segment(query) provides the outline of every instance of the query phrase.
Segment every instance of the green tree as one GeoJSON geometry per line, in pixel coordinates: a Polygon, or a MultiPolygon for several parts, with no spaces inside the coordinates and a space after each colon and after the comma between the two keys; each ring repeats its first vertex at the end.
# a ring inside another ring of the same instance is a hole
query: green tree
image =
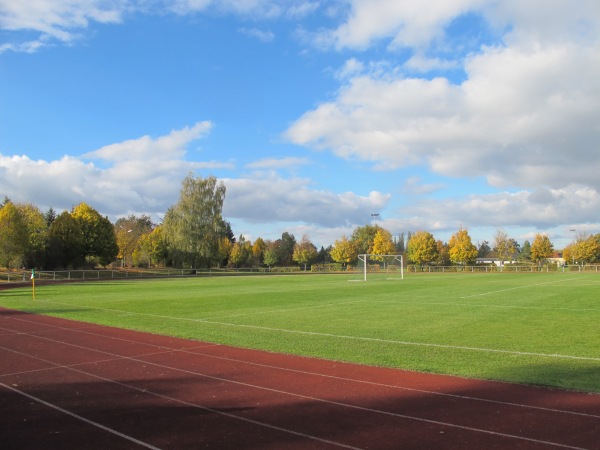
{"type": "Polygon", "coordinates": [[[28,233],[25,220],[22,214],[16,206],[9,200],[6,199],[0,211],[0,262],[4,267],[21,266],[28,246],[28,233]]]}
{"type": "Polygon", "coordinates": [[[531,259],[531,243],[527,240],[525,240],[522,247],[519,255],[519,259],[523,261],[530,261],[531,259]]]}
{"type": "Polygon", "coordinates": [[[433,262],[438,258],[438,252],[436,242],[432,234],[426,231],[417,231],[412,235],[407,247],[407,255],[410,261],[414,262],[416,264],[420,265],[433,262]]]}
{"type": "Polygon", "coordinates": [[[283,232],[281,238],[275,241],[275,245],[278,257],[278,264],[283,267],[287,266],[291,266],[293,261],[293,254],[296,242],[294,235],[287,232],[283,232]]]}
{"type": "Polygon", "coordinates": [[[85,238],[78,221],[68,212],[64,211],[56,219],[52,224],[48,232],[48,263],[50,268],[63,267],[61,268],[78,267],[83,263],[85,252],[85,238]]]}
{"type": "Polygon", "coordinates": [[[361,227],[357,227],[353,232],[351,239],[355,246],[357,250],[358,254],[362,254],[373,253],[372,249],[374,240],[377,233],[381,228],[377,225],[366,225],[361,227]]]}
{"type": "Polygon", "coordinates": [[[533,242],[531,245],[531,256],[532,260],[541,263],[541,261],[551,257],[554,253],[554,248],[552,243],[547,235],[537,233],[535,237],[533,242]]]}
{"type": "Polygon", "coordinates": [[[278,261],[278,256],[276,247],[274,243],[267,243],[267,246],[263,253],[263,263],[268,266],[270,271],[272,266],[276,265],[278,261]]]}
{"type": "Polygon", "coordinates": [[[98,263],[104,267],[115,260],[119,251],[113,226],[107,217],[103,217],[93,208],[83,202],[73,208],[71,214],[74,219],[78,222],[84,237],[84,257],[87,262],[98,263]]]}
{"type": "Polygon", "coordinates": [[[340,240],[336,240],[330,254],[333,261],[344,264],[344,266],[357,260],[358,254],[358,249],[356,244],[353,240],[349,240],[344,234],[340,240]]]}
{"type": "Polygon", "coordinates": [[[450,261],[455,264],[469,265],[475,262],[478,254],[478,250],[472,242],[467,230],[461,227],[455,234],[453,234],[448,243],[450,261]]]}
{"type": "Polygon", "coordinates": [[[223,183],[218,183],[216,178],[212,176],[204,179],[200,177],[195,178],[190,174],[182,182],[179,201],[166,212],[163,224],[167,241],[172,255],[172,259],[176,265],[185,265],[193,267],[207,267],[219,261],[219,241],[227,231],[227,227],[222,217],[222,210],[226,189],[223,183]]]}
{"type": "Polygon", "coordinates": [[[310,240],[309,235],[304,235],[301,241],[295,245],[293,255],[293,260],[300,264],[304,266],[304,270],[306,270],[306,266],[311,263],[317,258],[318,254],[316,247],[310,240]]]}

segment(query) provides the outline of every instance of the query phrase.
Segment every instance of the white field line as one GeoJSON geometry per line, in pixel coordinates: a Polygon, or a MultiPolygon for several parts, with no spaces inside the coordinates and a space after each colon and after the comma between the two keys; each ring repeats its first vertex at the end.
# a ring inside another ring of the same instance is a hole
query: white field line
{"type": "MultiPolygon", "coordinates": [[[[480,433],[565,448],[585,450],[581,448],[548,441],[477,428],[397,413],[315,397],[303,395],[271,388],[251,384],[220,377],[213,376],[202,373],[151,362],[130,357],[122,356],[99,350],[34,335],[29,336],[79,348],[107,354],[122,359],[149,365],[219,381],[290,396],[307,400],[329,404],[393,417],[465,430],[480,433]]],[[[58,368],[63,368],[147,394],[228,417],[272,429],[345,448],[358,449],[338,442],[328,440],[311,435],[257,421],[214,409],[131,385],[112,379],[107,378],[82,370],[60,364],[14,350],[7,349],[15,353],[30,357],[48,363],[52,364],[58,368]]]]}
{"type": "MultiPolygon", "coordinates": [[[[139,345],[144,345],[160,349],[161,351],[140,354],[129,357],[134,359],[172,353],[187,353],[208,358],[233,362],[237,364],[244,364],[259,367],[326,378],[399,390],[422,393],[435,396],[442,396],[517,407],[521,408],[555,412],[564,414],[588,417],[600,419],[600,415],[589,414],[571,411],[488,399],[448,393],[437,391],[432,391],[382,383],[372,382],[353,378],[343,377],[277,366],[200,352],[198,350],[220,346],[220,344],[206,343],[197,346],[174,348],[135,340],[116,337],[93,332],[54,325],[47,325],[58,329],[108,339],[139,345]]],[[[0,378],[54,369],[53,367],[18,372],[0,375],[0,378]]],[[[119,360],[123,359],[123,356],[118,355],[107,359],[93,361],[94,364],[119,360]]],[[[51,331],[42,332],[14,332],[18,334],[23,334],[29,336],[40,336],[51,331]]],[[[85,362],[70,365],[66,367],[76,367],[93,363],[85,362]]],[[[17,320],[29,323],[38,323],[17,317],[17,320]]],[[[13,352],[14,350],[3,347],[0,348],[13,352]]],[[[73,345],[62,341],[55,341],[68,345],[73,345]]]]}
{"type": "MultiPolygon", "coordinates": [[[[456,345],[429,343],[375,338],[328,333],[286,329],[254,325],[238,324],[203,319],[185,318],[147,313],[141,313],[135,312],[136,315],[163,319],[213,325],[251,329],[308,336],[315,336],[338,339],[392,344],[406,346],[437,348],[466,351],[503,354],[522,356],[527,356],[590,361],[600,361],[600,357],[591,357],[557,354],[550,354],[534,352],[528,352],[500,349],[492,349],[481,347],[460,346],[456,345]]],[[[128,311],[106,308],[83,306],[68,303],[66,305],[98,310],[123,313],[128,311]]],[[[58,302],[44,301],[47,303],[64,304],[58,302]]]]}
{"type": "Polygon", "coordinates": [[[545,285],[560,283],[566,281],[577,280],[581,280],[581,276],[576,278],[572,278],[556,280],[542,283],[537,283],[519,286],[515,286],[515,287],[498,290],[492,291],[460,297],[461,299],[470,298],[488,295],[515,290],[528,288],[545,285]]]}

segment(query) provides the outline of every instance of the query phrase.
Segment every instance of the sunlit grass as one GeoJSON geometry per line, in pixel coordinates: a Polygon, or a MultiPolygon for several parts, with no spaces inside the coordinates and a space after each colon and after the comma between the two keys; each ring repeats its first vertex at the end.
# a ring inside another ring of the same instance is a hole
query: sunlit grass
{"type": "Polygon", "coordinates": [[[103,282],[38,286],[34,302],[29,289],[0,291],[0,304],[10,308],[84,321],[206,341],[331,359],[488,379],[495,379],[600,392],[600,303],[600,274],[463,274],[407,275],[404,281],[379,280],[363,283],[351,282],[343,275],[220,277],[103,282]]]}

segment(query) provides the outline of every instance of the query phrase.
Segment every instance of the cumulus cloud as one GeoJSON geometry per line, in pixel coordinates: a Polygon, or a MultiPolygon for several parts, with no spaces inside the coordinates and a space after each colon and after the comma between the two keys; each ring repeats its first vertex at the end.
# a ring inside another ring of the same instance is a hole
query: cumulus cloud
{"type": "Polygon", "coordinates": [[[147,213],[157,217],[176,201],[182,179],[189,171],[231,167],[231,163],[214,161],[194,162],[186,160],[187,148],[190,143],[202,138],[212,129],[211,122],[199,122],[193,126],[173,131],[167,135],[154,138],[147,136],[105,146],[78,158],[66,156],[56,161],[34,161],[25,156],[0,157],[0,191],[16,202],[34,198],[35,204],[43,208],[67,209],[83,201],[90,203],[97,209],[108,215],[121,215],[125,213],[147,213]]]}
{"type": "Polygon", "coordinates": [[[249,222],[257,223],[280,222],[301,222],[326,227],[338,227],[353,224],[364,224],[372,212],[382,210],[390,200],[390,195],[374,191],[367,196],[360,196],[350,192],[340,194],[328,191],[311,189],[309,180],[300,178],[286,179],[273,174],[259,176],[261,177],[240,179],[223,179],[228,191],[224,206],[225,217],[241,218],[249,222]]]}
{"type": "Polygon", "coordinates": [[[488,226],[493,227],[512,226],[533,227],[537,229],[547,229],[564,223],[566,217],[572,223],[598,223],[597,211],[600,206],[600,193],[596,190],[583,186],[574,184],[560,189],[540,189],[533,191],[503,192],[484,195],[472,195],[462,199],[424,200],[406,209],[406,214],[423,218],[446,217],[446,226],[455,228],[464,222],[475,226],[488,226]]]}
{"type": "Polygon", "coordinates": [[[127,2],[104,0],[38,0],[31,2],[4,0],[0,0],[0,29],[12,31],[25,31],[37,34],[37,39],[3,45],[0,49],[4,51],[8,50],[32,52],[54,40],[68,43],[75,39],[80,31],[86,29],[91,22],[104,23],[117,23],[121,21],[127,9],[127,2]]]}
{"type": "Polygon", "coordinates": [[[566,44],[532,51],[513,48],[491,48],[471,58],[465,69],[469,78],[460,85],[454,85],[444,78],[424,79],[397,77],[391,80],[362,75],[350,80],[333,101],[325,103],[306,113],[287,130],[286,136],[294,143],[330,150],[342,158],[358,158],[390,169],[424,163],[437,173],[453,177],[485,176],[491,184],[498,186],[516,186],[532,188],[542,185],[559,188],[575,181],[600,188],[600,180],[596,175],[600,169],[600,122],[600,47],[582,47],[566,44]]]}

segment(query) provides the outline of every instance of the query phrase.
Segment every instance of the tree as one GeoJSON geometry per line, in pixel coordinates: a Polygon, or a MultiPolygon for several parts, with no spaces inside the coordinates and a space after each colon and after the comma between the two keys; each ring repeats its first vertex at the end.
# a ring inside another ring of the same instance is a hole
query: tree
{"type": "Polygon", "coordinates": [[[278,261],[278,256],[276,247],[274,243],[270,242],[271,243],[267,243],[267,246],[263,253],[263,263],[269,267],[269,271],[278,261]]]}
{"type": "Polygon", "coordinates": [[[211,176],[205,179],[199,177],[195,178],[190,174],[182,182],[179,201],[166,212],[163,224],[166,238],[170,249],[172,258],[176,265],[187,265],[192,267],[207,266],[219,260],[219,254],[218,247],[220,238],[224,236],[227,231],[227,227],[222,217],[222,210],[226,189],[223,183],[218,183],[216,178],[211,176]]]}
{"type": "Polygon", "coordinates": [[[244,265],[249,259],[251,255],[251,243],[244,240],[244,239],[240,239],[233,244],[229,256],[229,263],[234,265],[234,267],[239,267],[244,265]]]}
{"type": "Polygon", "coordinates": [[[492,251],[488,241],[484,241],[479,244],[479,246],[477,252],[478,252],[477,257],[482,258],[488,257],[492,251]]]}
{"type": "Polygon", "coordinates": [[[467,230],[461,227],[455,234],[453,234],[448,244],[450,261],[455,264],[460,264],[467,265],[475,262],[478,254],[478,249],[473,245],[467,230]]]}
{"type": "Polygon", "coordinates": [[[358,254],[374,253],[372,249],[374,240],[377,233],[377,231],[381,229],[378,225],[366,225],[361,227],[357,227],[353,232],[351,239],[355,246],[357,250],[358,254]]]}
{"type": "Polygon", "coordinates": [[[583,233],[578,236],[575,242],[572,243],[563,250],[563,257],[566,261],[574,263],[579,262],[582,264],[600,261],[600,234],[590,235],[583,233]]]}
{"type": "Polygon", "coordinates": [[[399,254],[403,254],[405,251],[405,237],[403,231],[398,237],[398,239],[396,243],[396,253],[399,254]]]}
{"type": "Polygon", "coordinates": [[[275,242],[276,249],[278,257],[278,261],[279,265],[283,267],[292,265],[294,248],[295,248],[296,242],[294,235],[287,232],[282,233],[282,237],[275,242]]]}
{"type": "Polygon", "coordinates": [[[68,212],[66,210],[58,216],[49,229],[48,234],[48,239],[49,267],[53,268],[58,266],[63,268],[76,267],[83,263],[85,252],[85,238],[78,221],[68,212]]]}
{"type": "Polygon", "coordinates": [[[407,255],[410,260],[416,264],[422,264],[429,263],[436,260],[438,256],[438,252],[436,242],[433,236],[429,232],[423,231],[418,231],[412,235],[407,247],[407,255]]]}
{"type": "Polygon", "coordinates": [[[117,245],[119,249],[118,256],[121,260],[122,266],[126,266],[128,261],[130,266],[133,262],[133,254],[137,253],[139,258],[139,247],[141,237],[151,232],[154,226],[150,217],[146,215],[139,216],[131,215],[126,218],[121,218],[116,221],[114,228],[117,245]]]}
{"type": "Polygon", "coordinates": [[[344,234],[340,240],[336,240],[330,254],[332,259],[336,262],[341,263],[345,265],[354,261],[356,261],[359,253],[356,245],[354,241],[349,240],[344,234]]]}
{"type": "Polygon", "coordinates": [[[26,224],[23,216],[17,207],[9,200],[6,199],[0,211],[0,262],[4,267],[19,266],[21,265],[27,249],[28,241],[28,234],[26,224]]]}
{"type": "Polygon", "coordinates": [[[449,254],[449,245],[441,240],[437,240],[436,245],[438,254],[438,258],[435,264],[442,266],[450,266],[451,262],[449,254]]]}
{"type": "Polygon", "coordinates": [[[263,254],[266,248],[266,243],[263,239],[259,237],[255,241],[252,247],[252,257],[254,261],[255,264],[259,265],[263,263],[263,254]]]}
{"type": "Polygon", "coordinates": [[[141,265],[147,265],[151,267],[158,264],[164,264],[168,255],[168,249],[163,234],[163,230],[162,226],[157,226],[151,231],[142,235],[139,240],[138,251],[133,253],[134,263],[141,265]]]}
{"type": "Polygon", "coordinates": [[[371,249],[371,253],[373,254],[388,255],[395,254],[396,249],[396,245],[394,244],[392,236],[390,232],[382,228],[379,228],[376,233],[374,237],[371,249]]]}
{"type": "Polygon", "coordinates": [[[107,217],[103,217],[93,208],[83,202],[73,208],[71,214],[74,219],[78,222],[84,237],[84,258],[89,262],[91,258],[102,265],[105,266],[115,260],[119,251],[113,226],[107,217]]]}
{"type": "Polygon", "coordinates": [[[519,255],[519,259],[525,261],[530,261],[531,259],[531,243],[527,240],[525,240],[522,247],[519,255]]]}
{"type": "Polygon", "coordinates": [[[46,220],[42,212],[34,204],[17,204],[16,206],[24,220],[28,238],[24,256],[24,266],[33,268],[43,266],[45,263],[47,236],[48,229],[46,220]]]}
{"type": "Polygon", "coordinates": [[[495,234],[494,249],[496,256],[500,261],[500,264],[503,265],[506,260],[512,260],[516,251],[514,244],[515,241],[509,238],[504,230],[498,229],[495,234]]]}
{"type": "Polygon", "coordinates": [[[533,242],[531,245],[531,256],[532,260],[541,263],[541,261],[546,259],[550,257],[554,254],[554,250],[553,245],[547,235],[543,235],[538,233],[535,237],[533,242]]]}
{"type": "Polygon", "coordinates": [[[303,235],[301,242],[297,243],[294,248],[293,260],[300,264],[304,265],[304,270],[306,270],[306,266],[310,263],[315,260],[318,254],[315,246],[310,240],[308,235],[303,235]]]}

